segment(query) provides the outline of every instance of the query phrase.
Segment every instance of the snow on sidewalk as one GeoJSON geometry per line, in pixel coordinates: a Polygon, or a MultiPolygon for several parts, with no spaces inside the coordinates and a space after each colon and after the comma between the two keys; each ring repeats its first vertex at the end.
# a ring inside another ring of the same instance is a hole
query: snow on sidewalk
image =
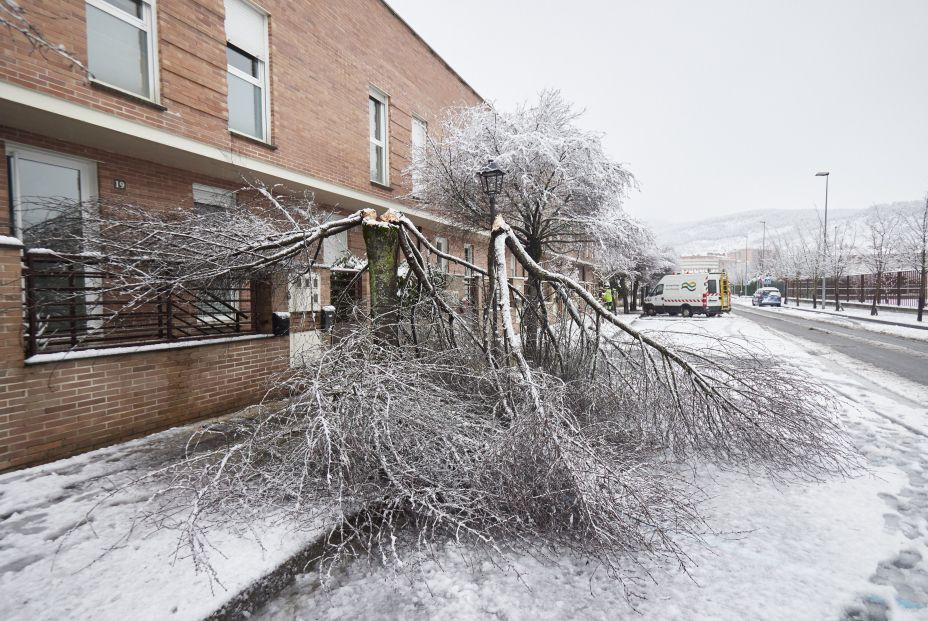
{"type": "Polygon", "coordinates": [[[635,324],[640,330],[670,329],[694,343],[704,334],[746,338],[752,343],[766,343],[816,377],[837,387],[842,396],[842,418],[868,469],[854,478],[835,479],[816,484],[778,484],[768,479],[706,468],[698,476],[712,497],[702,510],[719,534],[707,538],[708,547],[691,545],[692,562],[689,576],[671,568],[653,568],[657,582],[643,581],[637,588],[644,599],[630,604],[619,585],[607,577],[602,569],[568,555],[555,564],[512,552],[500,561],[506,570],[448,543],[431,558],[421,558],[402,576],[362,560],[351,565],[324,591],[312,574],[304,576],[255,616],[264,620],[368,618],[387,619],[549,619],[770,620],[911,620],[928,618],[928,548],[925,543],[928,511],[928,439],[875,413],[892,413],[901,417],[924,416],[924,408],[887,391],[874,390],[874,382],[833,364],[835,358],[812,344],[788,342],[742,318],[733,316],[710,319],[643,319],[635,324]]]}
{"type": "Polygon", "coordinates": [[[195,571],[192,560],[182,554],[175,558],[178,541],[177,532],[147,528],[130,532],[136,514],[148,496],[144,487],[109,493],[182,455],[185,442],[195,427],[189,425],[45,465],[0,475],[0,597],[3,620],[90,619],[96,620],[203,619],[243,588],[277,566],[315,536],[315,532],[300,532],[272,522],[254,525],[261,534],[261,544],[224,532],[213,532],[211,539],[222,551],[210,556],[221,585],[210,581],[208,574],[195,571]],[[84,517],[96,506],[86,523],[84,517]]]}

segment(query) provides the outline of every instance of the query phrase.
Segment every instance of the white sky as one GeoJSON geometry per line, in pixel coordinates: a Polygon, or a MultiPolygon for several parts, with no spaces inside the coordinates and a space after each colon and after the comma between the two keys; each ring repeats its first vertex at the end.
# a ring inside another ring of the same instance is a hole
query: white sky
{"type": "Polygon", "coordinates": [[[507,109],[547,88],[558,88],[585,113],[582,124],[605,133],[610,155],[629,166],[642,187],[626,204],[633,214],[650,220],[695,219],[754,209],[823,207],[825,180],[812,176],[819,170],[831,171],[829,209],[867,207],[872,204],[923,198],[928,191],[928,0],[520,0],[388,0],[389,4],[484,97],[507,109]]]}

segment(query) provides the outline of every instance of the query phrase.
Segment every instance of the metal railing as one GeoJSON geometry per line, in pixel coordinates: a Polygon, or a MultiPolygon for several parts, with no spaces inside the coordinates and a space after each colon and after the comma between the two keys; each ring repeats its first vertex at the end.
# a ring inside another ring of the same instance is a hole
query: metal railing
{"type": "Polygon", "coordinates": [[[106,272],[102,258],[85,255],[61,254],[27,249],[24,253],[24,345],[27,356],[44,353],[131,346],[233,336],[254,333],[250,285],[216,286],[165,292],[140,299],[116,286],[112,274],[106,272]]]}
{"type": "MultiPolygon", "coordinates": [[[[919,281],[918,272],[911,270],[884,273],[881,278],[878,305],[911,308],[917,308],[919,296],[919,281]]],[[[826,278],[826,296],[828,301],[834,301],[837,287],[837,293],[842,302],[848,303],[871,304],[877,294],[877,282],[875,274],[843,276],[836,282],[834,278],[826,278]]],[[[821,279],[787,279],[786,283],[789,297],[803,299],[821,298],[821,279]]]]}

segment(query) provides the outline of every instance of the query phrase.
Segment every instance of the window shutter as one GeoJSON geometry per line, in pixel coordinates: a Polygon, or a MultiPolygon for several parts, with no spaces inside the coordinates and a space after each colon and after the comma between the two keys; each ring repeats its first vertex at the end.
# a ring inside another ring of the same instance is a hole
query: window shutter
{"type": "Polygon", "coordinates": [[[228,42],[261,60],[266,61],[265,15],[249,4],[241,0],[225,0],[225,28],[228,42]]]}

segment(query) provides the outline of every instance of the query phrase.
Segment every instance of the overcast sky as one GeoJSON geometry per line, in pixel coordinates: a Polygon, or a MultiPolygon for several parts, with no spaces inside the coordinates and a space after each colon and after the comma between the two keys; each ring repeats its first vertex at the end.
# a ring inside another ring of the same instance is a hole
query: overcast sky
{"type": "Polygon", "coordinates": [[[585,113],[582,124],[605,133],[607,149],[637,175],[641,188],[626,204],[633,214],[652,220],[696,219],[752,209],[823,207],[824,181],[813,176],[819,169],[832,172],[828,208],[863,208],[872,204],[923,198],[928,191],[928,0],[475,0],[388,0],[389,4],[484,97],[505,109],[533,97],[544,88],[558,88],[585,113]]]}

